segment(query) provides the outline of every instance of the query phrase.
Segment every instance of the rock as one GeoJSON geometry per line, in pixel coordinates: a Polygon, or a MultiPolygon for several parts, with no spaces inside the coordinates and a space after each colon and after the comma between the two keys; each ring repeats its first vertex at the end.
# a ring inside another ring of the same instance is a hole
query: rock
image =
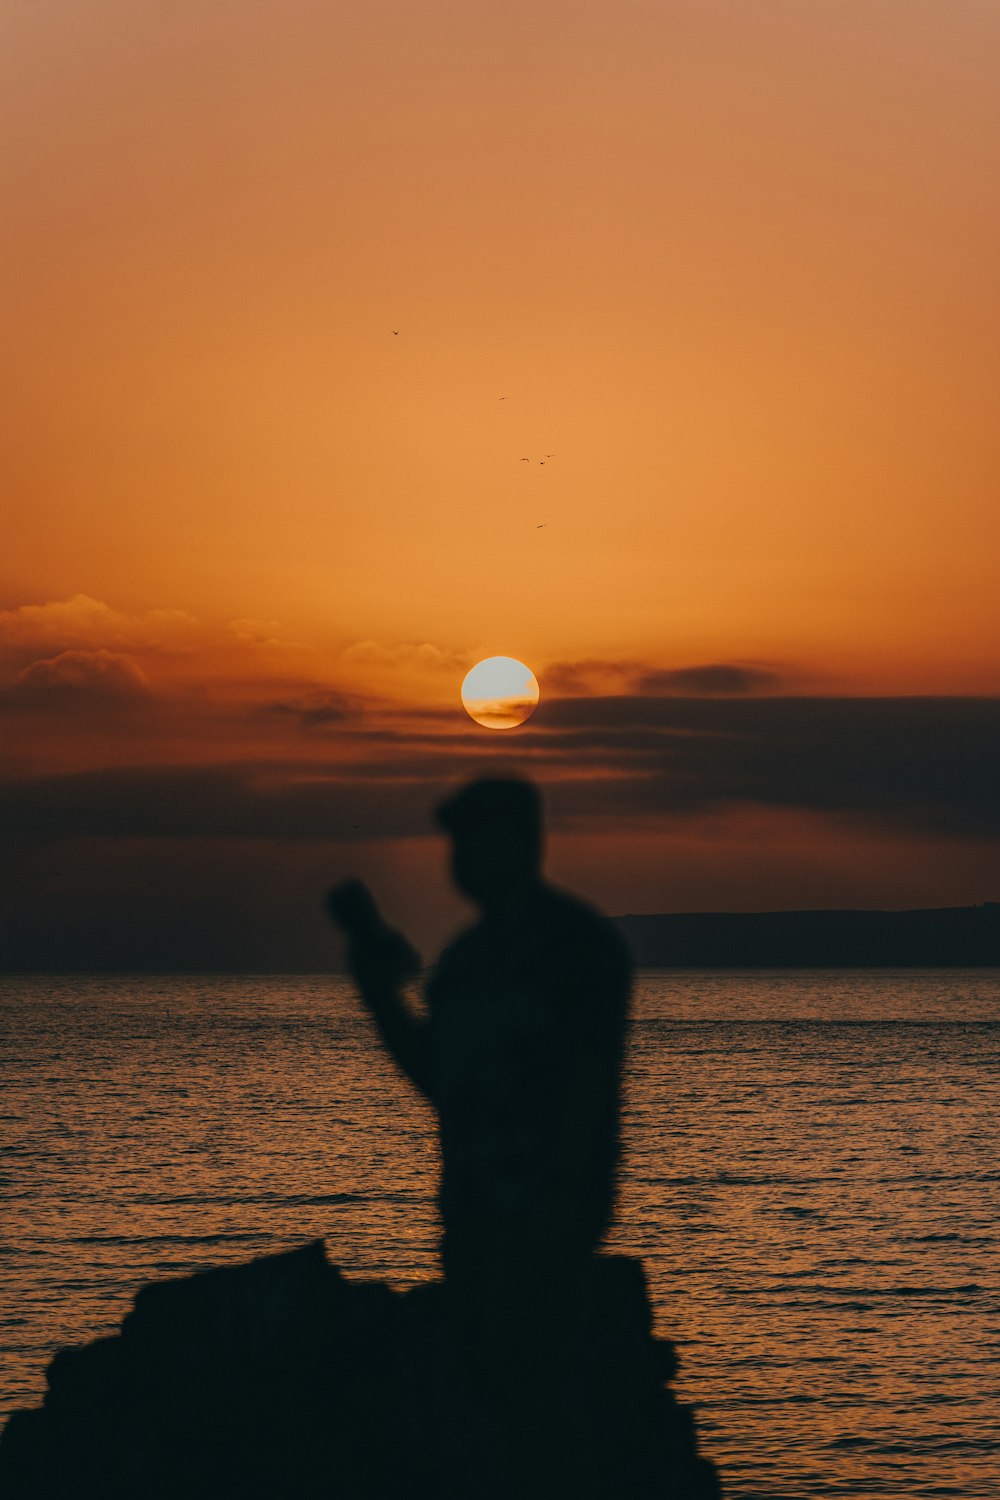
{"type": "Polygon", "coordinates": [[[573,1303],[573,1325],[554,1343],[532,1345],[525,1322],[516,1366],[471,1372],[455,1330],[446,1286],[435,1282],[398,1295],[382,1284],[348,1282],[326,1259],[322,1241],[294,1251],[142,1288],[118,1335],[58,1353],[48,1368],[48,1391],[42,1409],[14,1413],[0,1439],[0,1495],[6,1500],[283,1500],[397,1500],[399,1496],[460,1500],[570,1496],[578,1500],[716,1500],[721,1492],[714,1467],[698,1455],[693,1417],[664,1384],[677,1369],[671,1345],[654,1340],[642,1266],[624,1257],[594,1257],[573,1303]]]}

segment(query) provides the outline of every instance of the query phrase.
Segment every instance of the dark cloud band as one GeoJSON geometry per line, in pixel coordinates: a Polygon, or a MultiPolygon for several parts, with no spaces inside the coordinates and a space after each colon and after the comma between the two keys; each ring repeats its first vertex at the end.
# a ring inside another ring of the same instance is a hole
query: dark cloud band
{"type": "Polygon", "coordinates": [[[617,820],[648,820],[748,805],[858,817],[908,830],[989,839],[1000,833],[1000,699],[904,698],[652,698],[640,695],[555,700],[541,706],[530,727],[500,735],[477,731],[447,735],[347,732],[337,746],[337,762],[276,761],[210,766],[131,768],[0,782],[0,831],[22,840],[94,837],[378,838],[415,836],[430,831],[428,808],[458,779],[480,773],[502,756],[504,768],[519,767],[544,782],[554,822],[605,828],[617,820]]]}

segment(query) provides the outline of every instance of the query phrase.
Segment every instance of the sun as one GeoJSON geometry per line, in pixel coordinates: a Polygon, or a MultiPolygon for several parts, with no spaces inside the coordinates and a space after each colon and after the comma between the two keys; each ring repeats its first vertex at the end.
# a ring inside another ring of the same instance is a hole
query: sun
{"type": "Polygon", "coordinates": [[[496,656],[481,661],[469,671],[462,684],[461,693],[462,702],[470,717],[484,727],[501,730],[511,729],[523,723],[532,715],[539,701],[539,686],[533,672],[521,662],[505,656],[496,656]]]}

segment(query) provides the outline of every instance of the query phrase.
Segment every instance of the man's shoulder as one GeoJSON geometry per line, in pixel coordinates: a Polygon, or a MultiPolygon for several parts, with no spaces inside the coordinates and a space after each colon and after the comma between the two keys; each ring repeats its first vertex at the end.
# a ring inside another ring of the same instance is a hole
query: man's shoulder
{"type": "Polygon", "coordinates": [[[585,963],[598,963],[603,970],[613,969],[628,974],[632,966],[628,947],[616,924],[586,900],[556,887],[546,886],[544,890],[544,924],[550,938],[570,949],[585,963]]]}
{"type": "Polygon", "coordinates": [[[437,972],[466,968],[470,964],[474,964],[483,952],[486,940],[484,924],[480,919],[461,930],[450,939],[440,953],[435,966],[437,972]]]}
{"type": "MultiPolygon", "coordinates": [[[[586,966],[595,965],[604,971],[615,970],[628,975],[632,966],[629,949],[616,924],[587,901],[558,887],[544,883],[536,888],[520,915],[521,936],[528,942],[528,950],[540,955],[555,950],[572,968],[574,959],[586,966]]],[[[465,970],[496,959],[497,933],[488,921],[480,919],[459,932],[442,950],[436,966],[438,974],[465,970]]]]}

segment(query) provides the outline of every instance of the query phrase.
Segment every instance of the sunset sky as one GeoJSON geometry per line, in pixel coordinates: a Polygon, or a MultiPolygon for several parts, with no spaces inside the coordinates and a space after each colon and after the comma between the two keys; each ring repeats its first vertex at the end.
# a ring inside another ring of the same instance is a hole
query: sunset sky
{"type": "Polygon", "coordinates": [[[0,814],[4,967],[321,968],[337,959],[319,905],[326,883],[359,872],[429,952],[456,919],[428,809],[459,778],[500,765],[539,777],[552,812],[552,874],[614,911],[946,904],[1000,899],[1000,425],[997,402],[1000,343],[1000,7],[990,0],[318,0],[10,0],[0,11],[3,543],[0,549],[0,814]],[[519,730],[480,729],[461,709],[460,682],[476,660],[499,653],[529,664],[542,689],[538,712],[519,730]]]}

